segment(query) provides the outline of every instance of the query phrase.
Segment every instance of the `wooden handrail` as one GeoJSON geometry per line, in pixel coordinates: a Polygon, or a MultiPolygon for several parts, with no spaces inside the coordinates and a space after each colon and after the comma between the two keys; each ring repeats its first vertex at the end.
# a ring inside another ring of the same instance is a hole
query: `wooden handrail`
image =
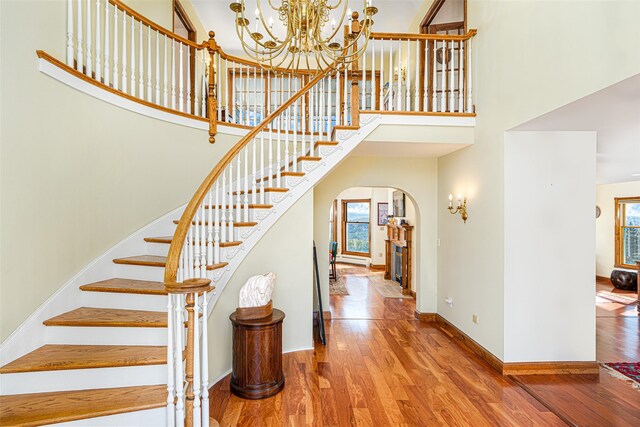
{"type": "Polygon", "coordinates": [[[465,41],[471,38],[477,34],[477,29],[472,29],[463,35],[450,35],[428,34],[402,33],[371,33],[370,39],[387,40],[426,40],[449,41],[465,41]]]}
{"type": "Polygon", "coordinates": [[[186,207],[176,228],[169,250],[166,260],[166,264],[164,278],[164,283],[175,283],[176,281],[181,251],[189,229],[200,205],[203,201],[207,193],[224,170],[231,162],[249,142],[269,125],[274,119],[280,115],[295,102],[306,93],[327,74],[325,70],[318,73],[299,91],[269,115],[259,124],[237,142],[216,165],[203,181],[186,207]]]}

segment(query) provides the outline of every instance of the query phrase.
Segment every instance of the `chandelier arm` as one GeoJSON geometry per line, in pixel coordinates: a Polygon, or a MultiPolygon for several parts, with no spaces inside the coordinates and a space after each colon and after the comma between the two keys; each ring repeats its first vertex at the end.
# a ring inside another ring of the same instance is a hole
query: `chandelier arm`
{"type": "MultiPolygon", "coordinates": [[[[270,30],[264,19],[264,14],[263,16],[261,5],[260,7],[261,1],[262,0],[257,0],[257,6],[260,12],[259,14],[260,20],[267,34],[272,38],[274,42],[278,42],[279,40],[270,30]]],[[[271,0],[268,0],[269,5],[274,11],[278,11],[279,9],[274,7],[272,4],[271,0]]]]}
{"type": "MultiPolygon", "coordinates": [[[[342,24],[343,23],[344,23],[344,18],[346,14],[348,4],[349,3],[345,2],[339,22],[341,23],[341,25],[337,26],[336,27],[336,28],[331,35],[327,38],[323,40],[322,37],[321,33],[320,28],[316,28],[316,30],[318,34],[318,40],[328,41],[334,39],[335,37],[338,33],[341,28],[342,24]]],[[[319,17],[320,13],[320,9],[321,5],[317,5],[317,14],[319,17]]],[[[336,9],[337,7],[342,1],[336,5],[336,9]]],[[[318,24],[319,26],[319,21],[318,24]]]]}

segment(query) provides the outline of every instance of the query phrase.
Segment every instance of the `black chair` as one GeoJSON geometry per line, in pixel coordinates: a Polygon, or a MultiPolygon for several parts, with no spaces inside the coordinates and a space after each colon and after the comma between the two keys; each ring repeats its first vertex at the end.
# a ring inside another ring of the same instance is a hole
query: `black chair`
{"type": "Polygon", "coordinates": [[[335,280],[336,280],[337,276],[336,271],[336,263],[337,249],[338,245],[336,241],[331,241],[330,244],[329,252],[330,258],[330,271],[329,278],[335,280]]]}

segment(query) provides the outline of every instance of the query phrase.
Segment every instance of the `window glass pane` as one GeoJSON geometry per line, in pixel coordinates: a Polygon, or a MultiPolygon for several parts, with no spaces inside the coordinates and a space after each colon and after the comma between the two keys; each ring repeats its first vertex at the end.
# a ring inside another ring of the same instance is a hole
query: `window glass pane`
{"type": "Polygon", "coordinates": [[[364,203],[355,202],[353,203],[347,203],[347,207],[346,218],[347,222],[369,222],[369,203],[364,202],[364,203]]]}
{"type": "Polygon", "coordinates": [[[640,229],[636,228],[623,228],[624,264],[635,265],[636,261],[640,261],[640,229]]]}
{"type": "Polygon", "coordinates": [[[365,223],[346,223],[346,250],[352,252],[369,253],[369,224],[365,223]]]}
{"type": "Polygon", "coordinates": [[[624,226],[640,226],[640,203],[625,203],[625,221],[624,226]]]}

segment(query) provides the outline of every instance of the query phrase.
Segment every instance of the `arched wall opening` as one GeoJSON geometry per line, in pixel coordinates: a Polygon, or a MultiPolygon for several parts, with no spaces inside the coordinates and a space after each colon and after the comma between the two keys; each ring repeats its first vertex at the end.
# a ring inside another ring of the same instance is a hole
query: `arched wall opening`
{"type": "MultiPolygon", "coordinates": [[[[314,188],[314,239],[320,255],[329,248],[329,221],[328,210],[335,198],[344,190],[355,187],[394,188],[402,190],[415,207],[416,215],[414,238],[416,252],[414,282],[416,293],[416,310],[422,313],[436,313],[437,303],[437,159],[427,158],[383,157],[365,157],[351,156],[343,161],[314,188]]],[[[318,260],[322,298],[326,309],[329,299],[329,261],[327,256],[319,256],[318,260]]]]}

